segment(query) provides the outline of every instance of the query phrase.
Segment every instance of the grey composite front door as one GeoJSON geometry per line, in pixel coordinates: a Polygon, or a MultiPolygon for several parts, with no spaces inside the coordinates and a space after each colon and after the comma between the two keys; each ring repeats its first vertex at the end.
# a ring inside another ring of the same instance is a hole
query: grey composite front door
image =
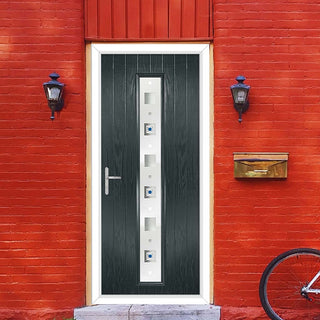
{"type": "Polygon", "coordinates": [[[199,294],[199,104],[199,55],[146,55],[121,55],[103,54],[101,60],[101,152],[102,192],[101,197],[102,219],[101,223],[102,249],[102,294],[199,294]]]}

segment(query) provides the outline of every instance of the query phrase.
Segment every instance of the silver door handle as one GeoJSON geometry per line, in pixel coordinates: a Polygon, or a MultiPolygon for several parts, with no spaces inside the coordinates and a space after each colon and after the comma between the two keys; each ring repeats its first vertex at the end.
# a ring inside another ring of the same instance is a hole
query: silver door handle
{"type": "Polygon", "coordinates": [[[107,167],[105,167],[105,194],[108,195],[109,195],[109,180],[118,180],[122,179],[121,176],[109,176],[109,168],[107,167]]]}

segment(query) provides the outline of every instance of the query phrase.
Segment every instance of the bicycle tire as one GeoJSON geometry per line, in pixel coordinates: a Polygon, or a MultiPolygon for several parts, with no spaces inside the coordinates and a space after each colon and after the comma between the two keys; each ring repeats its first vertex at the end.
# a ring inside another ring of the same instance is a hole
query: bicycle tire
{"type": "MultiPolygon", "coordinates": [[[[317,273],[320,269],[320,251],[315,249],[307,248],[298,248],[290,250],[279,255],[270,262],[265,269],[261,277],[259,287],[259,294],[261,303],[267,315],[273,320],[289,320],[298,319],[311,320],[320,319],[320,295],[310,294],[306,296],[301,295],[301,288],[306,285],[317,273]],[[309,297],[312,301],[308,300],[309,297]]],[[[320,286],[319,279],[315,284],[318,289],[320,286]]]]}

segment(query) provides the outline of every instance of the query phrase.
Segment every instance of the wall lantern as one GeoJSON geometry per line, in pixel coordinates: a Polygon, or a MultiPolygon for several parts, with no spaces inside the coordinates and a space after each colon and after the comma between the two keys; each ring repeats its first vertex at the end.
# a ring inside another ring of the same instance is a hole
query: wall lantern
{"type": "Polygon", "coordinates": [[[50,81],[43,83],[43,86],[48,103],[48,105],[51,110],[51,115],[50,119],[53,120],[55,119],[54,113],[61,110],[62,109],[64,105],[63,94],[63,90],[65,85],[57,80],[60,76],[56,73],[52,73],[48,76],[52,79],[50,81]]]}
{"type": "Polygon", "coordinates": [[[238,75],[236,79],[238,83],[231,86],[230,88],[231,90],[234,103],[234,108],[238,111],[239,115],[239,118],[238,120],[241,124],[242,120],[242,114],[246,112],[249,107],[248,94],[249,94],[250,86],[243,83],[244,82],[246,78],[243,76],[238,75]]]}

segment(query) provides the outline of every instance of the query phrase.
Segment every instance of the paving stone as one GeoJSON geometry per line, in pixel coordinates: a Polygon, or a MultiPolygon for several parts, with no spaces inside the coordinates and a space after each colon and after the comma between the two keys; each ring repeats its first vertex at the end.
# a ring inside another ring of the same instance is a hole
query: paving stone
{"type": "Polygon", "coordinates": [[[129,318],[128,316],[131,305],[99,305],[95,306],[91,306],[80,308],[74,310],[74,316],[76,320],[128,320],[129,318]]]}
{"type": "Polygon", "coordinates": [[[220,320],[220,308],[216,306],[210,305],[133,305],[130,311],[130,320],[220,320]]]}

